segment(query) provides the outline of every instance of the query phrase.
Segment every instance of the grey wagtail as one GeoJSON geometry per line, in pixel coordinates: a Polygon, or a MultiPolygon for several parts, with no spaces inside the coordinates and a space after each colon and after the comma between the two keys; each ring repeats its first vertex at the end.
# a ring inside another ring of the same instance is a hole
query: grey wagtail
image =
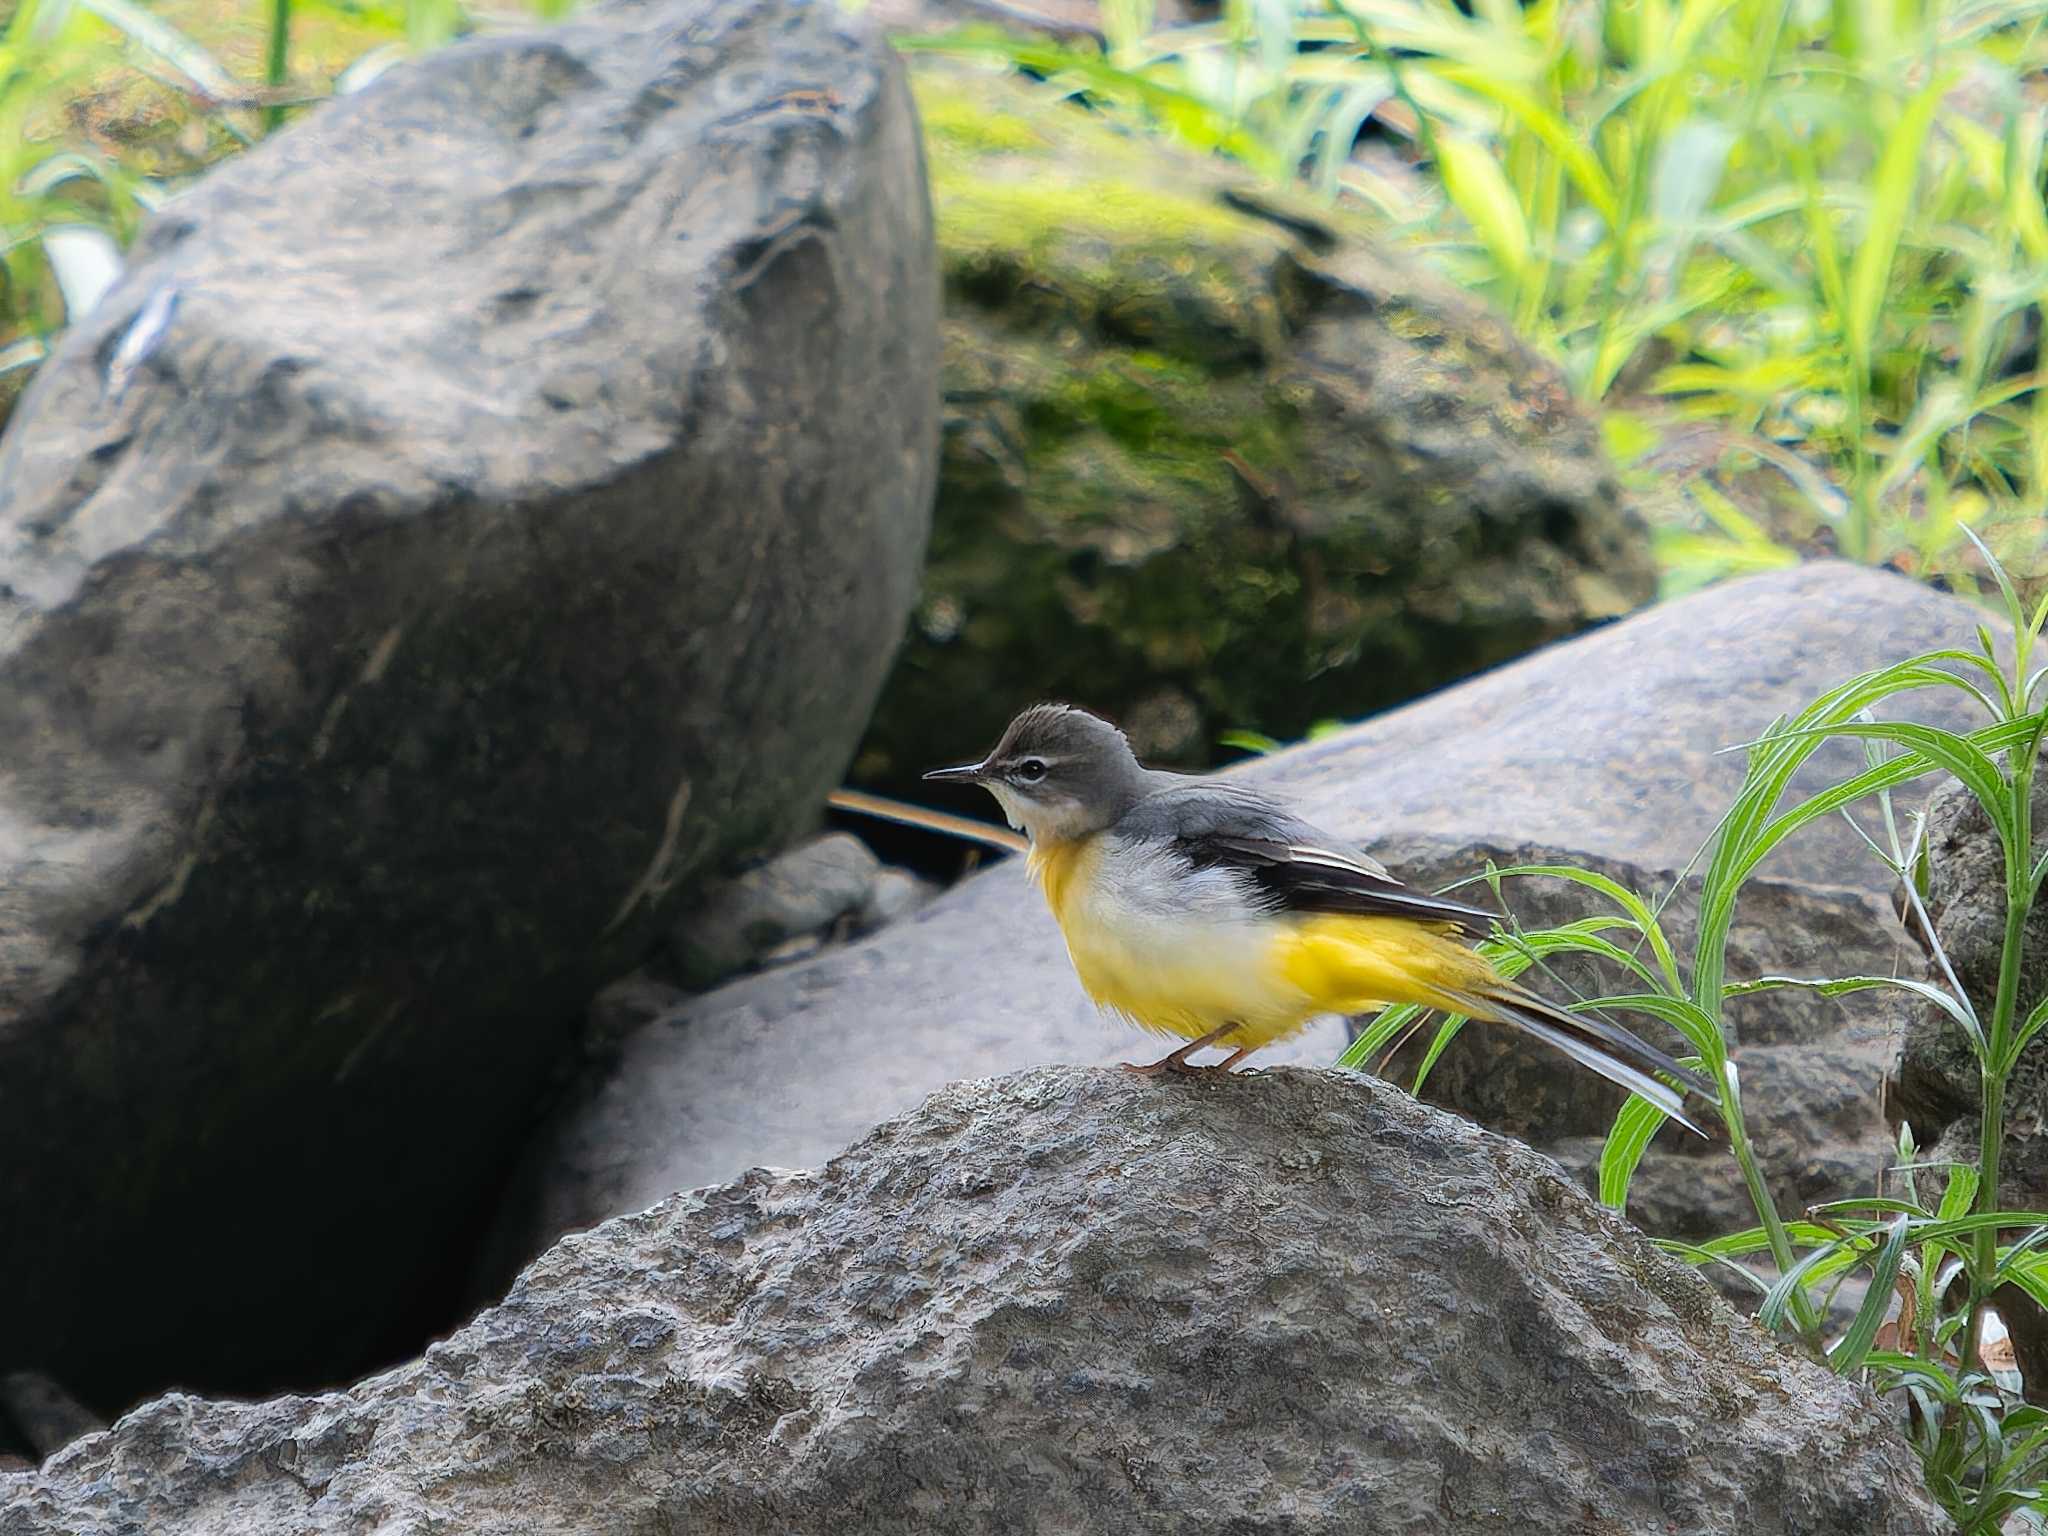
{"type": "Polygon", "coordinates": [[[1246,786],[1141,767],[1121,730],[1081,709],[1046,703],[1017,715],[992,753],[978,763],[934,770],[925,779],[979,784],[996,797],[1011,824],[1029,837],[1028,866],[1058,922],[1080,982],[1098,1007],[1187,1042],[1140,1073],[1227,1071],[1251,1052],[1294,1033],[1320,1014],[1353,1014],[1405,1002],[1519,1028],[1646,1099],[1689,1128],[1679,1089],[1712,1098],[1708,1080],[1613,1023],[1564,1011],[1502,976],[1467,944],[1492,929],[1488,912],[1411,889],[1373,860],[1246,786]],[[1212,1068],[1191,1065],[1190,1053],[1213,1045],[1232,1052],[1212,1068]]]}

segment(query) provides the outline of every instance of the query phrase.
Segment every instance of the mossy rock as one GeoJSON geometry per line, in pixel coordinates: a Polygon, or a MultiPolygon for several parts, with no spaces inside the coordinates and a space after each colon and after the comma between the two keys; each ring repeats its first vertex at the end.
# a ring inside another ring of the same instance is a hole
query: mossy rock
{"type": "Polygon", "coordinates": [[[1626,611],[1650,598],[1656,577],[1647,538],[1559,375],[1486,308],[1391,256],[1347,213],[1283,200],[1221,166],[1145,141],[1018,82],[925,59],[916,68],[945,278],[943,460],[930,562],[910,636],[854,769],[864,782],[902,786],[925,766],[990,743],[1015,707],[1042,696],[1079,700],[1120,718],[1153,760],[1202,765],[1233,726],[1293,738],[1319,719],[1373,713],[1626,611]]]}

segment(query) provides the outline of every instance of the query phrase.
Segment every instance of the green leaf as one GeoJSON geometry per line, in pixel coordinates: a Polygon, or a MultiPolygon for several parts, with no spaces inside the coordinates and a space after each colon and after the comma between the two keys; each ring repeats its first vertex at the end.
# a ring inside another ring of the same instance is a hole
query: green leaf
{"type": "Polygon", "coordinates": [[[1217,739],[1219,744],[1260,755],[1267,755],[1280,750],[1283,744],[1271,736],[1245,729],[1231,729],[1220,733],[1217,739]]]}
{"type": "Polygon", "coordinates": [[[1838,1225],[1875,1228],[1879,1223],[1870,1221],[1860,1213],[1873,1212],[1924,1217],[1928,1214],[1914,1202],[1893,1197],[1865,1196],[1820,1203],[1809,1208],[1809,1214],[1817,1218],[1824,1217],[1838,1225]]]}
{"type": "Polygon", "coordinates": [[[1913,204],[1927,138],[1936,109],[1954,80],[1946,71],[1929,82],[1910,98],[1887,140],[1874,177],[1874,189],[1861,240],[1851,261],[1843,325],[1852,363],[1862,377],[1869,377],[1874,339],[1900,239],[1913,204]]]}
{"type": "MultiPolygon", "coordinates": [[[[1546,958],[1561,954],[1583,954],[1604,959],[1626,970],[1652,988],[1659,987],[1659,978],[1637,957],[1595,934],[1568,931],[1573,924],[1564,929],[1542,930],[1518,934],[1510,941],[1536,958],[1546,958]]],[[[1627,919],[1615,917],[1585,921],[1627,924],[1627,919]]]]}
{"type": "Polygon", "coordinates": [[[1414,1025],[1430,1010],[1410,1003],[1383,1009],[1338,1058],[1336,1066],[1361,1070],[1368,1069],[1372,1061],[1399,1036],[1414,1025]]]}
{"type": "Polygon", "coordinates": [[[1783,1327],[1794,1297],[1811,1281],[1820,1279],[1856,1261],[1857,1252],[1853,1238],[1831,1237],[1827,1242],[1809,1251],[1772,1284],[1758,1310],[1758,1320],[1768,1329],[1775,1331],[1783,1327]]]}
{"type": "Polygon", "coordinates": [[[1454,1014],[1446,1017],[1441,1024],[1414,1076],[1410,1091],[1415,1094],[1420,1094],[1430,1072],[1442,1054],[1456,1037],[1467,1021],[1467,1015],[1454,1014]]]}
{"type": "Polygon", "coordinates": [[[1660,1250],[1699,1266],[1714,1265],[1729,1275],[1743,1281],[1759,1295],[1768,1294],[1768,1284],[1753,1271],[1735,1262],[1730,1258],[1701,1246],[1675,1239],[1657,1238],[1651,1241],[1660,1250]]]}
{"type": "Polygon", "coordinates": [[[424,52],[444,45],[460,33],[466,20],[459,0],[405,0],[407,44],[416,52],[424,52]]]}
{"type": "Polygon", "coordinates": [[[1532,864],[1506,867],[1491,872],[1492,878],[1547,877],[1562,879],[1598,892],[1612,900],[1649,943],[1670,990],[1674,993],[1682,993],[1675,956],[1655,914],[1640,896],[1606,875],[1566,865],[1532,864]]]}
{"type": "MultiPolygon", "coordinates": [[[[2017,632],[2025,633],[2028,629],[2026,609],[2018,592],[2001,562],[1973,529],[1965,523],[1961,530],[1973,545],[1992,573],[1999,588],[2009,621],[2017,632]]],[[[1980,643],[1988,656],[1995,654],[1988,631],[1979,625],[1980,643]]]]}
{"type": "Polygon", "coordinates": [[[1997,763],[1967,735],[1911,721],[1847,721],[1787,735],[1820,734],[1883,741],[1899,746],[1948,771],[1977,797],[2008,849],[2017,835],[2011,821],[2006,782],[1997,763]]]}
{"type": "MultiPolygon", "coordinates": [[[[2008,1062],[2016,1063],[2028,1044],[2048,1025],[2048,996],[2044,996],[2030,1011],[2017,1031],[2009,1048],[2008,1062]]],[[[2034,883],[2039,884],[2038,869],[2034,883]]]]}
{"type": "Polygon", "coordinates": [[[1873,1370],[1883,1370],[1904,1379],[1918,1380],[1934,1391],[1938,1399],[1945,1402],[1954,1402],[1957,1397],[1957,1386],[1954,1378],[1946,1369],[1935,1363],[1896,1351],[1870,1351],[1863,1362],[1873,1370]]]}
{"type": "Polygon", "coordinates": [[[1578,125],[1538,99],[1531,91],[1483,65],[1476,67],[1454,66],[1440,70],[1441,77],[1494,100],[1548,149],[1602,220],[1610,225],[1620,216],[1620,196],[1578,125]]]}
{"type": "Polygon", "coordinates": [[[1894,1289],[1905,1249],[1909,1218],[1902,1215],[1894,1219],[1880,1248],[1863,1301],[1844,1336],[1830,1352],[1830,1362],[1838,1373],[1845,1374],[1862,1366],[1893,1299],[1894,1289]]]}
{"type": "Polygon", "coordinates": [[[1942,1220],[1954,1220],[1967,1213],[1974,1198],[1980,1181],[1979,1169],[1971,1165],[1959,1164],[1952,1168],[1936,1216],[1942,1220]]]}
{"type": "Polygon", "coordinates": [[[1718,1080],[1721,1064],[1726,1060],[1726,1049],[1717,1023],[1709,1014],[1690,999],[1655,993],[1609,996],[1589,1000],[1577,1006],[1586,1010],[1641,1012],[1664,1020],[1677,1028],[1698,1055],[1708,1064],[1706,1076],[1718,1080]]]}
{"type": "Polygon", "coordinates": [[[1832,998],[1874,988],[1890,988],[1908,992],[1938,1006],[1965,1029],[1981,1061],[1988,1050],[1979,1022],[1968,1000],[1928,983],[1905,977],[1867,976],[1826,979],[1807,979],[1766,975],[1750,981],[1725,985],[1723,992],[1724,998],[1786,988],[1810,991],[1832,998]]]}
{"type": "Polygon", "coordinates": [[[1448,196],[1478,234],[1506,278],[1519,282],[1529,261],[1530,240],[1524,212],[1497,161],[1485,147],[1457,135],[1447,134],[1438,137],[1439,170],[1448,196]]]}
{"type": "Polygon", "coordinates": [[[80,4],[123,32],[132,40],[181,74],[203,93],[217,101],[236,101],[246,97],[247,91],[226,67],[194,40],[132,0],[79,0],[80,4]]]}
{"type": "Polygon", "coordinates": [[[1667,1117],[1661,1108],[1638,1095],[1631,1094],[1620,1110],[1604,1145],[1599,1165],[1599,1197],[1602,1203],[1619,1213],[1625,1213],[1628,1190],[1634,1172],[1651,1141],[1667,1117]]]}
{"type": "MultiPolygon", "coordinates": [[[[1770,1234],[1763,1226],[1757,1226],[1688,1246],[1707,1258],[1736,1258],[1769,1251],[1770,1234]]],[[[1784,1227],[1791,1241],[1808,1245],[1831,1244],[1841,1235],[1835,1230],[1810,1222],[1787,1222],[1784,1227]]]]}

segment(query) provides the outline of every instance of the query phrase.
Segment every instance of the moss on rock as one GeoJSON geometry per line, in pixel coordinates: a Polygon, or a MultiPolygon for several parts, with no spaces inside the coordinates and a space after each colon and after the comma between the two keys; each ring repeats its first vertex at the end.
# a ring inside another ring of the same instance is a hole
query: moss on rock
{"type": "Polygon", "coordinates": [[[1315,719],[1379,710],[1633,607],[1652,595],[1649,545],[1560,378],[1489,311],[1380,251],[1357,219],[1255,188],[1220,165],[1177,154],[1012,81],[928,61],[916,69],[945,277],[945,443],[934,541],[913,630],[855,768],[864,781],[901,785],[927,764],[990,740],[1015,706],[1041,696],[1070,697],[1119,716],[1153,759],[1199,765],[1230,726],[1297,736],[1315,719]]]}

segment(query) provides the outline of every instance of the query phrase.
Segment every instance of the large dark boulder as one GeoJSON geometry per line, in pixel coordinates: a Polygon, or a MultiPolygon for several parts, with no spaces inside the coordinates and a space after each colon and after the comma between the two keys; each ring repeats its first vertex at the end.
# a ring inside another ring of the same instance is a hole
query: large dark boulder
{"type": "Polygon", "coordinates": [[[936,443],[936,282],[917,122],[893,55],[829,4],[705,0],[613,5],[550,32],[476,40],[397,71],[214,174],[144,230],[131,272],[40,373],[0,450],[0,1233],[0,1366],[37,1365],[101,1402],[167,1382],[233,1388],[332,1377],[416,1337],[595,988],[647,949],[701,870],[789,837],[842,772],[903,628],[927,532],[936,443]]]}
{"type": "Polygon", "coordinates": [[[1944,1530],[1906,1443],[1865,1390],[1769,1342],[1689,1273],[1569,1185],[1550,1160],[1354,1074],[1286,1071],[1224,1083],[1138,1081],[1120,1073],[1063,1067],[950,1087],[811,1173],[755,1172],[564,1241],[525,1274],[505,1300],[413,1362],[341,1393],[240,1405],[169,1396],[57,1455],[37,1474],[0,1475],[0,1527],[13,1536],[142,1529],[154,1536],[268,1536],[439,1528],[476,1535],[717,1532],[719,1536],[1062,1531],[1524,1533],[1683,1531],[1689,1536],[1919,1536],[1944,1530]]]}
{"type": "MultiPolygon", "coordinates": [[[[1716,825],[1742,776],[1741,755],[1722,752],[1852,673],[1916,650],[1970,642],[1980,611],[1899,578],[1833,562],[1750,579],[1656,608],[1345,732],[1245,765],[1242,777],[1283,795],[1320,823],[1359,840],[1426,887],[1480,873],[1486,862],[1560,861],[1597,867],[1655,890],[1669,884],[1716,825]]],[[[689,1000],[623,1042],[619,1065],[587,1101],[569,1106],[546,1135],[508,1202],[504,1245],[522,1259],[558,1234],[752,1165],[804,1166],[947,1081],[1048,1061],[1103,1062],[1161,1052],[1162,1043],[1101,1018],[1083,997],[1043,902],[1011,860],[871,940],[689,1000]]],[[[1789,994],[1741,1002],[1731,1013],[1758,1096],[1811,1107],[1812,1115],[1758,1110],[1771,1175],[1788,1199],[1865,1193],[1887,1141],[1876,1088],[1887,1048],[1860,1005],[1789,994]]],[[[1889,876],[1838,819],[1798,834],[1767,863],[1734,934],[1730,975],[1888,970],[1905,940],[1889,910],[1889,876]]],[[[1471,1028],[1437,1069],[1449,1102],[1588,1163],[1620,1095],[1558,1054],[1499,1030],[1471,1028]]],[[[1643,1167],[1644,1216],[1659,1230],[1723,1230],[1745,1199],[1726,1154],[1667,1130],[1643,1167]]],[[[1510,882],[1507,899],[1533,925],[1588,912],[1586,893],[1535,882],[1510,882]]],[[[1331,1061],[1346,1043],[1341,1022],[1332,1019],[1253,1059],[1331,1061]]],[[[1814,789],[1862,763],[1851,745],[1825,748],[1799,783],[1814,789]]],[[[1965,724],[1939,693],[1901,701],[1901,710],[1965,724]]],[[[967,737],[949,755],[972,756],[991,742],[967,737]]],[[[1682,944],[1690,921],[1682,902],[1672,916],[1682,944]]]]}
{"type": "Polygon", "coordinates": [[[1506,320],[1388,248],[1360,215],[1288,199],[1216,164],[1128,134],[1041,91],[927,62],[913,77],[925,123],[946,296],[943,365],[945,435],[931,558],[911,634],[855,765],[863,778],[901,785],[966,742],[993,737],[1017,707],[1044,697],[1084,696],[1125,723],[1148,758],[1187,766],[1211,762],[1221,731],[1250,727],[1289,739],[1318,719],[1379,711],[1643,604],[1656,590],[1650,542],[1558,370],[1521,343],[1506,320]]]}

